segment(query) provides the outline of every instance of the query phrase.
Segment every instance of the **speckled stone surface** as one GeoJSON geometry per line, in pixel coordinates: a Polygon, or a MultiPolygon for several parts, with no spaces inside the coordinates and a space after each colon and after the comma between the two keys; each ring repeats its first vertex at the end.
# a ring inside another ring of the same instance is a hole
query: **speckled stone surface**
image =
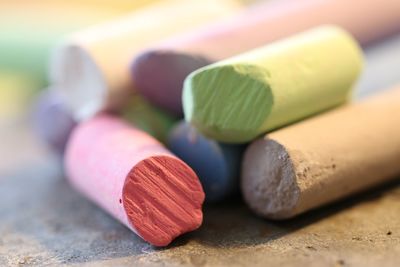
{"type": "Polygon", "coordinates": [[[43,150],[26,129],[23,122],[0,124],[0,266],[186,266],[379,266],[400,266],[400,180],[385,186],[304,215],[296,219],[277,223],[257,218],[242,203],[240,199],[228,203],[205,208],[205,222],[201,229],[177,239],[172,245],[164,249],[157,249],[142,241],[122,225],[73,190],[62,176],[60,168],[54,156],[43,150]],[[13,149],[18,144],[19,150],[13,149]]]}

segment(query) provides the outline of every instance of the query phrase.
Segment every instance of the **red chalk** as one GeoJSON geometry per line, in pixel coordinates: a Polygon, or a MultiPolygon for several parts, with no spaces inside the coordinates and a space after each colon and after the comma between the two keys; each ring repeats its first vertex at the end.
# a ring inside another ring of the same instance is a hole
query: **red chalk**
{"type": "Polygon", "coordinates": [[[204,193],[196,175],[190,167],[173,155],[157,141],[147,134],[110,115],[100,115],[79,125],[74,131],[68,144],[65,159],[66,171],[71,182],[76,188],[148,242],[156,246],[166,246],[176,237],[182,234],[196,229],[201,225],[202,219],[201,207],[204,200],[204,193]]]}

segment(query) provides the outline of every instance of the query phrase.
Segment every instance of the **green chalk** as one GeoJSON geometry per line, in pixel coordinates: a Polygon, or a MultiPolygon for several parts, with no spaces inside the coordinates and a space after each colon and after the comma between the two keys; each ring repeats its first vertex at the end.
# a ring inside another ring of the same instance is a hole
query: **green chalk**
{"type": "Polygon", "coordinates": [[[320,27],[237,56],[202,68],[190,74],[185,80],[183,95],[183,106],[186,120],[192,123],[205,135],[222,142],[237,143],[247,142],[264,133],[344,103],[349,99],[350,93],[362,69],[363,63],[362,52],[358,45],[350,35],[342,29],[331,26],[320,27]]]}
{"type": "Polygon", "coordinates": [[[160,109],[152,105],[140,95],[136,94],[129,102],[127,106],[121,110],[120,114],[123,118],[132,123],[137,127],[151,135],[162,143],[166,143],[167,137],[171,128],[175,123],[178,119],[166,113],[160,109]]]}

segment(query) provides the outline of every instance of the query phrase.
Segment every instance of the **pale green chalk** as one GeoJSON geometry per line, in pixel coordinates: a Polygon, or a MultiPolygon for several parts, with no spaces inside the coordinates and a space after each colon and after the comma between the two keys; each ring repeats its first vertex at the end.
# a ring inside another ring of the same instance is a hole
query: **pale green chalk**
{"type": "Polygon", "coordinates": [[[339,28],[331,26],[323,26],[266,46],[202,68],[190,74],[185,80],[183,95],[183,106],[186,120],[192,123],[205,135],[222,142],[239,143],[251,141],[259,135],[344,103],[349,99],[350,93],[362,69],[363,63],[362,52],[355,40],[346,32],[339,28]]]}
{"type": "Polygon", "coordinates": [[[140,95],[136,94],[130,99],[129,103],[126,107],[121,110],[120,115],[129,122],[138,128],[146,132],[161,142],[165,144],[170,130],[175,123],[177,122],[178,118],[171,116],[165,112],[151,104],[140,95]]]}

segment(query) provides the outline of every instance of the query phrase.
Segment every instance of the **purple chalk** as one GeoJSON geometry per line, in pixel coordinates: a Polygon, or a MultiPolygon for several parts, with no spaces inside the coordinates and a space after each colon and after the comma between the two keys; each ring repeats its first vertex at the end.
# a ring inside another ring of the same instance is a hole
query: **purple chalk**
{"type": "Polygon", "coordinates": [[[71,113],[66,108],[62,97],[56,90],[46,90],[39,95],[34,107],[32,120],[34,129],[38,137],[42,140],[53,150],[59,154],[63,154],[67,142],[71,132],[76,125],[76,121],[72,117],[71,113]]]}
{"type": "Polygon", "coordinates": [[[171,51],[154,50],[142,53],[132,64],[132,76],[137,89],[141,94],[154,104],[170,112],[175,115],[181,115],[182,113],[181,93],[182,93],[183,82],[186,76],[195,70],[211,63],[212,62],[202,57],[188,54],[182,54],[171,51]]]}

